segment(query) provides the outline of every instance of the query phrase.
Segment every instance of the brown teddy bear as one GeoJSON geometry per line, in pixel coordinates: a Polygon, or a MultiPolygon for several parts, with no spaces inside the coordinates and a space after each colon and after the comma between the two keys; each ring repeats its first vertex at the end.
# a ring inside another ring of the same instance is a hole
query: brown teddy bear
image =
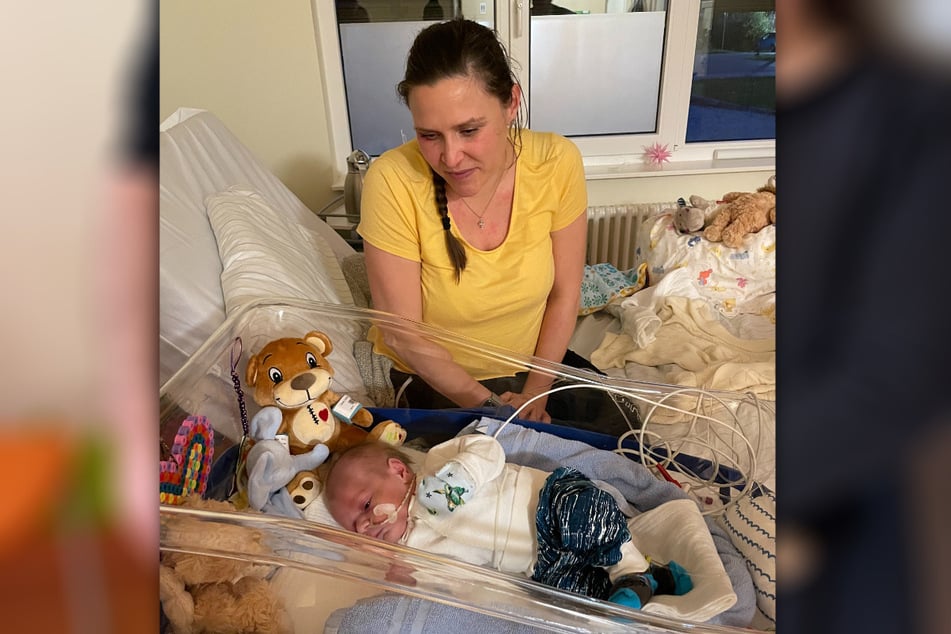
{"type": "Polygon", "coordinates": [[[748,235],[759,231],[770,224],[776,223],[776,191],[775,176],[771,176],[766,185],[753,192],[730,192],[723,197],[724,204],[720,205],[713,219],[703,232],[703,237],[712,242],[721,242],[731,248],[741,248],[744,238],[748,235]]]}
{"type": "Polygon", "coordinates": [[[246,371],[246,383],[252,389],[255,402],[262,407],[275,406],[282,410],[282,421],[277,434],[286,434],[291,454],[307,453],[318,444],[325,444],[332,453],[371,439],[398,446],[404,442],[407,432],[395,421],[383,421],[373,426],[373,415],[357,402],[330,389],[334,370],[326,357],[333,351],[332,342],[326,334],[318,331],[311,331],[302,338],[283,338],[271,341],[249,359],[246,371]]]}
{"type": "MultiPolygon", "coordinates": [[[[292,632],[291,622],[281,599],[272,591],[268,578],[276,568],[246,560],[167,551],[161,554],[159,586],[161,606],[174,634],[248,634],[253,633],[282,634],[292,632]]],[[[207,522],[188,516],[174,516],[170,519],[163,517],[163,530],[173,545],[183,542],[192,547],[232,553],[237,552],[252,555],[273,555],[265,545],[261,533],[243,526],[219,523],[210,530],[207,522]]],[[[180,506],[205,510],[230,512],[236,510],[229,502],[202,499],[197,495],[188,495],[180,506]]]]}

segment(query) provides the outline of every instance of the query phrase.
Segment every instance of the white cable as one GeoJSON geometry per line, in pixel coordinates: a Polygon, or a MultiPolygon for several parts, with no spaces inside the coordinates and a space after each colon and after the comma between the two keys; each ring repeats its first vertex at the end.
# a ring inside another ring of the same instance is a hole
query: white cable
{"type": "Polygon", "coordinates": [[[412,381],[412,376],[409,376],[403,383],[396,394],[394,401],[394,407],[398,408],[400,399],[408,386],[412,381]]]}
{"type": "MultiPolygon", "coordinates": [[[[759,437],[755,448],[741,429],[739,416],[717,395],[701,388],[682,388],[674,390],[656,401],[628,391],[600,384],[572,384],[552,388],[530,398],[505,419],[495,432],[494,437],[534,401],[557,392],[570,389],[587,388],[634,398],[652,405],[643,419],[640,429],[634,429],[626,417],[630,429],[618,438],[618,446],[614,453],[636,456],[645,467],[674,465],[674,469],[678,474],[695,481],[683,483],[690,487],[683,490],[688,492],[697,485],[718,490],[742,486],[741,492],[719,508],[706,510],[702,514],[721,513],[747,495],[756,484],[753,478],[756,472],[759,437]],[[676,438],[668,438],[647,428],[658,408],[686,415],[687,432],[676,438]],[[710,456],[697,456],[692,453],[686,454],[693,458],[705,460],[710,463],[710,477],[705,478],[675,460],[686,444],[710,451],[710,456]],[[724,428],[735,437],[739,437],[749,453],[749,470],[745,475],[733,442],[728,441],[717,432],[724,428]],[[696,394],[698,399],[695,411],[691,412],[666,403],[672,396],[696,394]],[[704,413],[702,407],[707,398],[712,399],[731,417],[732,425],[704,413]],[[723,445],[732,449],[734,455],[702,438],[700,433],[695,433],[696,425],[702,420],[715,424],[706,431],[723,445]],[[728,482],[717,482],[722,466],[738,472],[742,476],[740,480],[728,482]],[[624,439],[636,434],[639,450],[622,447],[624,439]],[[658,461],[656,449],[664,448],[667,456],[658,461]],[[656,445],[647,447],[648,434],[659,441],[656,445]]],[[[752,398],[757,414],[757,423],[762,430],[763,416],[762,405],[754,393],[746,393],[752,398]]],[[[743,405],[741,400],[736,409],[743,405]]]]}
{"type": "MultiPolygon", "coordinates": [[[[708,397],[720,404],[722,408],[731,415],[736,426],[732,427],[720,420],[700,414],[694,414],[695,418],[687,434],[681,435],[681,447],[684,443],[689,442],[711,451],[713,455],[711,461],[713,468],[711,478],[705,479],[694,473],[687,474],[701,484],[717,489],[737,487],[738,482],[716,482],[715,477],[721,471],[718,456],[729,457],[719,448],[705,441],[692,437],[692,431],[697,419],[702,418],[727,428],[730,432],[741,439],[749,451],[750,465],[749,474],[743,474],[741,468],[735,469],[744,475],[744,485],[739,495],[731,498],[729,502],[720,508],[704,511],[703,514],[721,513],[747,495],[756,483],[752,477],[756,471],[757,455],[758,447],[754,448],[751,442],[739,428],[739,418],[717,395],[700,388],[682,388],[667,394],[657,401],[645,417],[638,438],[639,446],[644,447],[644,434],[651,418],[658,407],[677,409],[663,404],[666,400],[679,394],[695,393],[701,397],[708,397]]],[[[637,454],[640,458],[642,463],[649,466],[657,463],[653,456],[649,456],[653,464],[649,465],[642,450],[637,454]]],[[[733,445],[717,435],[715,429],[710,431],[722,444],[732,447],[733,445]]],[[[758,423],[762,423],[762,412],[754,395],[754,402],[757,403],[758,423]]],[[[673,457],[680,453],[679,449],[671,453],[671,458],[665,461],[668,465],[673,461],[673,457]]],[[[685,467],[677,462],[677,471],[684,473],[685,467]]],[[[632,453],[631,450],[624,450],[620,453],[632,453]]],[[[698,410],[702,401],[698,399],[698,410]]]]}

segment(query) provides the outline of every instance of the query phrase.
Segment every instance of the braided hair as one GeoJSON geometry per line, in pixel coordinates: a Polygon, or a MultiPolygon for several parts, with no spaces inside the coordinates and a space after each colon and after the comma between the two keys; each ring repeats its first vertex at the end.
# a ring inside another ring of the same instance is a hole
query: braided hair
{"type": "MultiPolygon", "coordinates": [[[[487,93],[496,97],[505,107],[511,103],[513,87],[519,83],[512,68],[512,62],[494,31],[474,21],[462,18],[457,18],[442,22],[437,22],[420,31],[409,51],[404,78],[396,87],[402,103],[407,104],[411,91],[418,86],[431,86],[441,80],[454,77],[473,77],[478,79],[487,93]]],[[[458,283],[467,261],[464,245],[450,232],[451,223],[449,215],[445,180],[433,170],[433,181],[437,210],[443,226],[447,250],[455,272],[455,278],[458,283]]],[[[517,157],[521,148],[522,113],[520,108],[514,122],[514,145],[517,157]]]]}
{"type": "Polygon", "coordinates": [[[434,171],[432,173],[435,197],[438,213],[442,223],[447,250],[454,269],[455,282],[459,283],[462,271],[466,268],[467,257],[463,244],[450,232],[451,222],[448,212],[448,199],[446,193],[446,182],[439,174],[434,171]]]}

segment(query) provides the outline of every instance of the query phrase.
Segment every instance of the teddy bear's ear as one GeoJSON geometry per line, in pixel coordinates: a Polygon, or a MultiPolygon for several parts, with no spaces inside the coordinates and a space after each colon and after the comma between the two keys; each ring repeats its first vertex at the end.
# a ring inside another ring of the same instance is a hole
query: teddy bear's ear
{"type": "Polygon", "coordinates": [[[258,355],[253,355],[249,358],[246,370],[246,384],[250,387],[255,387],[259,366],[259,362],[258,355]]]}
{"type": "Polygon", "coordinates": [[[326,357],[332,352],[333,346],[329,337],[324,333],[317,331],[310,331],[304,337],[305,341],[319,349],[322,355],[326,357]]]}

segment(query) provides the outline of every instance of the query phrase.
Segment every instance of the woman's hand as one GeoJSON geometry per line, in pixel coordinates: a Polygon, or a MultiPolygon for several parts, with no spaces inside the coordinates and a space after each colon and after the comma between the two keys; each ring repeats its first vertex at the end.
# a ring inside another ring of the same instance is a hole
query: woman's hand
{"type": "MultiPolygon", "coordinates": [[[[526,408],[519,412],[518,417],[522,419],[550,423],[552,419],[546,410],[548,396],[546,395],[531,402],[526,408]]],[[[515,408],[516,410],[528,401],[534,395],[525,393],[505,392],[499,396],[502,402],[515,408]]]]}

